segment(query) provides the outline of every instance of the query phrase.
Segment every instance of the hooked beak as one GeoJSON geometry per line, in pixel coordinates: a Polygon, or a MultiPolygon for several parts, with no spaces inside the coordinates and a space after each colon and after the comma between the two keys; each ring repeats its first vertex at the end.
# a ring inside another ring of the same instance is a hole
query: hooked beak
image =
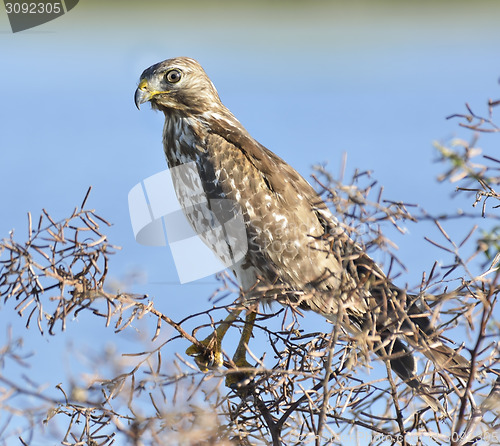
{"type": "Polygon", "coordinates": [[[134,100],[135,102],[136,107],[140,110],[140,105],[151,100],[151,99],[154,95],[154,93],[150,92],[148,88],[147,82],[144,78],[139,84],[135,92],[134,100]]]}

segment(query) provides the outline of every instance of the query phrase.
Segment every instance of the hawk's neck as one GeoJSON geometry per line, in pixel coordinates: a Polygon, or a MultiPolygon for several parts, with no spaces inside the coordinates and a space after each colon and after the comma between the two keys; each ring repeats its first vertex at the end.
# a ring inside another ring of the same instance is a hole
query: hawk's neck
{"type": "Polygon", "coordinates": [[[224,106],[220,110],[194,114],[186,114],[176,110],[168,111],[164,111],[165,117],[165,121],[163,135],[163,144],[169,167],[173,167],[182,164],[193,162],[197,163],[207,155],[206,150],[207,139],[210,133],[219,133],[220,128],[226,129],[227,135],[220,135],[226,137],[229,135],[244,134],[249,137],[246,131],[239,122],[224,106]]]}
{"type": "Polygon", "coordinates": [[[198,161],[203,152],[203,142],[206,132],[206,124],[199,118],[186,115],[174,111],[172,112],[165,112],[165,121],[163,133],[163,141],[165,154],[170,168],[178,165],[198,161]]]}

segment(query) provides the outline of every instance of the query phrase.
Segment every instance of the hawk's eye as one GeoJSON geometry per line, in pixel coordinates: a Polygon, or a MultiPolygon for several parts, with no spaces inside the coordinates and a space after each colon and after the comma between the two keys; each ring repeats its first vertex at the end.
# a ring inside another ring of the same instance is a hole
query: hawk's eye
{"type": "Polygon", "coordinates": [[[174,69],[167,72],[165,77],[168,82],[171,83],[176,83],[180,81],[181,77],[181,72],[178,70],[174,69]]]}

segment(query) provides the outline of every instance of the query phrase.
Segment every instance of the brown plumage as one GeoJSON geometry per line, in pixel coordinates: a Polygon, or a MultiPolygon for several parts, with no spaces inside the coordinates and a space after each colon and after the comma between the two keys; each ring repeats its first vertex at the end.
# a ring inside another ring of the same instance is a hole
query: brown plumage
{"type": "MultiPolygon", "coordinates": [[[[411,386],[425,394],[417,375],[412,349],[419,350],[440,369],[449,371],[459,378],[467,376],[469,362],[438,339],[428,318],[422,314],[417,299],[389,282],[379,267],[346,234],[311,185],[289,165],[255,140],[221,102],[214,86],[200,65],[193,59],[181,57],[167,60],[144,70],[135,97],[137,106],[148,101],[165,115],[163,139],[166,157],[170,168],[191,163],[209,202],[214,204],[210,210],[217,218],[228,219],[221,214],[228,211],[217,204],[223,199],[235,205],[230,211],[243,215],[247,244],[245,257],[231,267],[245,294],[251,295],[264,288],[266,298],[296,304],[321,314],[333,322],[340,322],[349,333],[377,335],[371,347],[379,356],[390,356],[392,369],[411,386]],[[393,332],[405,333],[394,337],[393,332]]],[[[200,235],[206,227],[205,217],[199,212],[187,212],[188,219],[200,235]]],[[[191,205],[180,187],[176,187],[183,209],[191,205]]],[[[182,185],[182,178],[175,182],[182,185]]]]}

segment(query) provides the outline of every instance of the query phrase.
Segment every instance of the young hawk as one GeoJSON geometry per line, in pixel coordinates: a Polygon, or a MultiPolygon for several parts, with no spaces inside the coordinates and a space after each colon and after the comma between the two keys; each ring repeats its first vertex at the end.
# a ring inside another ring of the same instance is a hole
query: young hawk
{"type": "MultiPolygon", "coordinates": [[[[222,103],[216,89],[198,62],[190,58],[180,57],[163,61],[148,68],[142,74],[134,97],[137,107],[149,100],[153,108],[164,113],[165,121],[163,136],[164,150],[170,168],[190,163],[194,166],[197,179],[187,181],[198,182],[209,203],[205,209],[192,211],[196,204],[184,192],[183,179],[174,177],[178,197],[188,219],[199,235],[206,230],[207,219],[213,217],[226,221],[228,209],[219,203],[235,203],[229,213],[242,213],[246,235],[245,256],[231,267],[246,299],[260,295],[267,300],[273,299],[319,313],[357,337],[365,333],[371,348],[379,355],[389,360],[392,368],[400,378],[422,394],[426,393],[416,374],[416,366],[412,350],[419,350],[434,363],[437,369],[450,371],[459,378],[467,377],[468,361],[438,339],[427,316],[422,313],[416,296],[410,295],[387,280],[383,272],[361,248],[349,238],[312,186],[289,165],[254,139],[222,103]]],[[[205,344],[212,344],[215,364],[221,364],[220,342],[229,325],[238,315],[233,312],[205,344]]],[[[249,312],[243,336],[234,358],[236,365],[246,365],[244,344],[249,340],[254,313],[249,312]]],[[[209,361],[201,350],[193,346],[188,349],[201,367],[209,361]]],[[[213,243],[206,239],[206,243],[213,248],[213,243]]]]}

